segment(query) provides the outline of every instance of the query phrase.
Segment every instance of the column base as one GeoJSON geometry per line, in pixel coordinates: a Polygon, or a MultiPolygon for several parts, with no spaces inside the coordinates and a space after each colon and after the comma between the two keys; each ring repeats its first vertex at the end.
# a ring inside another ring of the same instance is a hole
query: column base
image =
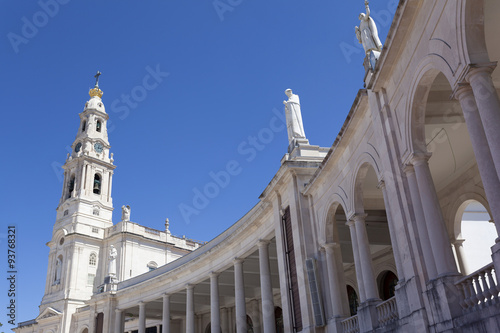
{"type": "Polygon", "coordinates": [[[427,290],[425,293],[429,303],[430,310],[428,313],[433,324],[433,331],[438,332],[448,331],[453,329],[453,319],[462,315],[462,309],[460,305],[461,293],[455,285],[455,282],[462,276],[458,274],[455,274],[437,278],[428,282],[427,286],[427,290]]]}
{"type": "Polygon", "coordinates": [[[357,310],[360,332],[371,332],[379,326],[378,317],[377,313],[376,306],[381,303],[381,299],[370,299],[360,304],[357,310]]]}

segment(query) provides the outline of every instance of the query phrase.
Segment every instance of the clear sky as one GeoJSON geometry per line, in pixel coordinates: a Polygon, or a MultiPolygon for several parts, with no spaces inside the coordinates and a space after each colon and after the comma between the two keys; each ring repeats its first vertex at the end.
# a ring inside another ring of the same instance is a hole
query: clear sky
{"type": "MultiPolygon", "coordinates": [[[[35,319],[44,292],[50,239],[62,188],[62,165],[77,133],[79,119],[97,70],[101,71],[100,88],[104,91],[103,100],[110,118],[109,138],[117,167],[113,178],[114,223],[120,221],[121,205],[132,205],[131,221],[163,231],[165,218],[169,217],[172,234],[208,241],[233,224],[258,202],[258,198],[280,166],[280,160],[287,150],[288,141],[285,126],[270,126],[271,121],[283,113],[284,90],[290,88],[300,96],[305,133],[311,144],[331,147],[359,89],[363,87],[363,52],[355,37],[354,26],[359,24],[358,15],[364,11],[364,1],[258,1],[236,0],[182,1],[79,1],[73,0],[3,1],[0,23],[2,121],[0,125],[2,157],[1,169],[2,221],[0,232],[2,272],[7,276],[6,237],[8,224],[17,227],[17,322],[35,319]],[[236,161],[242,170],[205,203],[193,205],[194,195],[212,181],[211,175],[225,169],[229,161],[236,161]],[[191,212],[182,214],[182,208],[191,212]]],[[[370,5],[383,43],[389,29],[398,0],[373,0],[370,5]]],[[[0,308],[5,309],[8,301],[6,279],[1,278],[0,308]]],[[[0,320],[7,329],[5,314],[2,309],[0,320]]]]}

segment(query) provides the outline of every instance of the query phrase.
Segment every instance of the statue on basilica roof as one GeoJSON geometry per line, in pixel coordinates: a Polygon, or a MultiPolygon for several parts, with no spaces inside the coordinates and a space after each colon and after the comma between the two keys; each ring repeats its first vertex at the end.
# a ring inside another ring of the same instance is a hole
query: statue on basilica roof
{"type": "Polygon", "coordinates": [[[285,106],[285,111],[287,127],[289,143],[291,143],[295,139],[304,139],[306,138],[303,125],[301,113],[300,103],[299,96],[293,93],[291,89],[287,89],[284,93],[288,96],[288,100],[282,102],[285,106]]]}
{"type": "Polygon", "coordinates": [[[128,205],[123,205],[122,208],[122,221],[130,221],[131,207],[128,205]]]}
{"type": "Polygon", "coordinates": [[[368,54],[372,51],[376,51],[381,52],[383,46],[378,36],[378,31],[376,25],[374,21],[370,15],[370,12],[368,0],[365,1],[366,14],[362,12],[359,16],[360,22],[360,27],[356,26],[355,30],[358,41],[362,44],[366,54],[368,54]]]}

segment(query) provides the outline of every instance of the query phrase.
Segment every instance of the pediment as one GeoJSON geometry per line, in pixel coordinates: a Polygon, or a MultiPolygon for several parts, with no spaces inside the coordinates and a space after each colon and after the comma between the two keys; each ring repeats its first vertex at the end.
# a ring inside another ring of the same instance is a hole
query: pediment
{"type": "Polygon", "coordinates": [[[40,315],[36,318],[36,322],[37,321],[49,318],[52,317],[59,316],[63,315],[61,314],[63,313],[51,307],[48,307],[40,313],[40,315]]]}

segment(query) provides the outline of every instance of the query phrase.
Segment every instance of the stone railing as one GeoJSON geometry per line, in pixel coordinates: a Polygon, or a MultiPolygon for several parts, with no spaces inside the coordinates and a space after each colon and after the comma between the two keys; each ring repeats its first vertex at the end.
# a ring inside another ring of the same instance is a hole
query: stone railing
{"type": "Polygon", "coordinates": [[[343,333],[358,333],[360,332],[358,318],[357,314],[346,319],[341,322],[342,328],[343,333]]]}
{"type": "Polygon", "coordinates": [[[160,235],[160,231],[158,230],[146,227],[144,227],[145,232],[151,234],[160,236],[158,235],[160,235]]]}
{"type": "Polygon", "coordinates": [[[386,325],[398,319],[398,311],[397,306],[396,299],[397,298],[393,297],[381,303],[376,306],[379,324],[382,326],[386,325]]]}
{"type": "Polygon", "coordinates": [[[462,294],[462,301],[459,303],[466,312],[475,308],[478,307],[482,308],[498,301],[499,290],[498,282],[496,281],[495,270],[493,263],[491,263],[456,282],[455,284],[462,294]]]}

